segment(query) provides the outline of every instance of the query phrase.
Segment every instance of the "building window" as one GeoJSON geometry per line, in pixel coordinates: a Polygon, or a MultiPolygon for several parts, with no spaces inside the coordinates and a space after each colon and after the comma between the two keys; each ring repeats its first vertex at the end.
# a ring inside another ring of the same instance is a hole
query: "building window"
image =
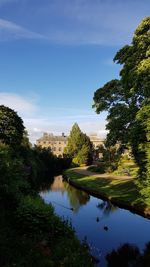
{"type": "Polygon", "coordinates": [[[61,151],[61,147],[60,146],[58,150],[61,151]]]}

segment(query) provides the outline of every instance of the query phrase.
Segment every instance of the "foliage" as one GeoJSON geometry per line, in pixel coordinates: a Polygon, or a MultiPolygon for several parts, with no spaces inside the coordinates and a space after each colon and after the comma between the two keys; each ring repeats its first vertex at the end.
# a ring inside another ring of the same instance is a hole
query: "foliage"
{"type": "Polygon", "coordinates": [[[97,165],[92,167],[89,167],[89,170],[92,170],[96,172],[103,173],[107,172],[106,173],[110,172],[110,173],[117,169],[118,167],[119,162],[122,151],[121,146],[120,148],[119,144],[112,146],[108,146],[105,142],[104,145],[99,145],[98,149],[97,147],[97,152],[101,154],[102,154],[102,156],[97,163],[97,165]]]}
{"type": "Polygon", "coordinates": [[[32,144],[30,143],[27,130],[24,130],[23,135],[22,141],[21,144],[22,146],[28,148],[32,148],[32,144]]]}
{"type": "Polygon", "coordinates": [[[64,267],[73,266],[93,266],[92,264],[86,248],[85,249],[76,238],[72,229],[69,225],[67,221],[63,221],[54,214],[53,209],[51,205],[47,205],[38,197],[25,196],[19,204],[17,209],[5,210],[1,206],[0,235],[0,266],[11,267],[9,266],[24,267],[32,266],[43,267],[48,267],[61,266],[62,262],[64,267]]]}
{"type": "Polygon", "coordinates": [[[100,174],[105,173],[106,166],[105,165],[103,162],[101,162],[97,165],[92,165],[88,167],[88,170],[92,172],[95,172],[100,174]]]}
{"type": "Polygon", "coordinates": [[[77,164],[78,166],[78,163],[81,167],[82,164],[87,164],[88,162],[88,151],[89,153],[88,146],[84,144],[83,145],[81,149],[78,153],[76,157],[73,158],[73,163],[77,164]]]}
{"type": "Polygon", "coordinates": [[[118,267],[123,266],[121,267],[126,267],[130,266],[135,267],[148,267],[150,262],[150,242],[146,244],[143,252],[141,252],[139,248],[137,246],[126,243],[122,245],[116,250],[112,250],[112,252],[106,255],[107,265],[109,267],[114,267],[112,266],[118,267]]]}
{"type": "Polygon", "coordinates": [[[114,158],[112,157],[111,161],[104,161],[103,157],[100,162],[97,163],[97,165],[92,165],[88,167],[88,170],[94,172],[107,175],[109,173],[111,173],[114,177],[117,176],[128,176],[137,177],[138,172],[138,168],[133,159],[132,158],[128,158],[128,154],[127,154],[120,155],[116,155],[116,159],[114,155],[114,158]]]}
{"type": "MultiPolygon", "coordinates": [[[[148,141],[144,143],[145,144],[141,143],[139,145],[139,150],[146,154],[145,163],[147,171],[148,176],[150,179],[150,99],[146,100],[145,100],[142,106],[137,115],[137,120],[142,124],[145,129],[146,136],[147,140],[148,141]]],[[[149,184],[150,186],[150,183],[149,184]]]]}
{"type": "Polygon", "coordinates": [[[66,148],[65,149],[65,153],[68,157],[72,158],[73,163],[77,164],[78,165],[85,164],[89,164],[92,160],[93,146],[88,136],[81,131],[77,123],[75,123],[72,128],[72,129],[68,138],[68,143],[66,148]]]}
{"type": "Polygon", "coordinates": [[[70,134],[68,138],[68,142],[66,147],[65,150],[65,154],[67,154],[71,157],[73,158],[78,152],[78,151],[82,146],[80,139],[81,133],[81,131],[77,123],[75,123],[72,128],[70,134]]]}
{"type": "Polygon", "coordinates": [[[51,219],[53,214],[53,209],[51,205],[47,205],[42,201],[40,197],[35,197],[37,198],[28,195],[21,200],[17,208],[16,213],[16,226],[20,227],[21,224],[21,229],[18,230],[23,234],[28,234],[30,237],[30,235],[34,238],[38,239],[40,236],[40,240],[43,235],[44,238],[46,233],[46,236],[48,231],[52,232],[51,231],[52,225],[53,223],[51,219]]]}
{"type": "Polygon", "coordinates": [[[116,169],[117,169],[121,153],[122,152],[118,144],[118,147],[117,145],[111,146],[102,146],[102,144],[99,148],[99,152],[103,154],[102,159],[100,160],[102,160],[104,164],[102,165],[106,166],[104,168],[105,172],[111,172],[115,170],[116,169]]]}
{"type": "Polygon", "coordinates": [[[26,180],[26,175],[24,171],[24,167],[23,162],[21,158],[16,158],[14,154],[16,153],[9,147],[10,146],[4,144],[0,144],[0,198],[2,201],[5,200],[5,204],[7,203],[11,206],[16,205],[16,204],[22,196],[22,194],[28,194],[30,189],[30,187],[26,180]]]}
{"type": "Polygon", "coordinates": [[[129,175],[127,176],[137,177],[138,172],[138,168],[133,159],[134,158],[128,158],[128,156],[129,155],[126,154],[122,155],[118,163],[118,167],[113,173],[113,174],[121,176],[119,175],[129,175]]]}
{"type": "Polygon", "coordinates": [[[1,105],[0,106],[0,140],[6,144],[13,146],[20,145],[22,141],[23,137],[24,128],[22,119],[19,117],[15,111],[5,106],[1,105]]]}
{"type": "Polygon", "coordinates": [[[120,73],[121,79],[119,80],[113,80],[105,84],[104,87],[97,90],[94,95],[94,104],[93,106],[98,114],[103,111],[108,111],[107,121],[108,121],[106,128],[110,131],[107,136],[107,146],[114,145],[118,142],[122,147],[122,151],[126,146],[130,145],[132,149],[132,152],[137,163],[140,168],[140,173],[144,176],[146,172],[149,178],[149,162],[150,157],[149,146],[149,115],[148,115],[150,92],[150,51],[150,17],[146,17],[139,25],[134,34],[131,45],[124,46],[116,55],[114,59],[116,62],[123,65],[122,69],[120,73]],[[141,118],[143,117],[141,122],[141,118]]]}
{"type": "Polygon", "coordinates": [[[24,126],[19,130],[10,118],[16,117],[12,110],[7,108],[3,107],[4,111],[10,112],[10,117],[6,118],[8,124],[8,128],[4,133],[0,143],[0,208],[1,212],[0,221],[0,266],[10,267],[11,266],[22,267],[35,266],[39,267],[70,266],[92,266],[91,260],[87,249],[82,246],[74,234],[74,230],[70,226],[67,221],[63,221],[55,215],[53,207],[49,204],[45,204],[38,194],[41,187],[47,183],[49,185],[55,175],[62,172],[62,169],[66,168],[70,163],[68,158],[62,159],[55,157],[50,150],[42,149],[35,147],[33,148],[29,142],[27,132],[23,131],[24,126]],[[18,135],[18,143],[16,140],[18,135]]]}

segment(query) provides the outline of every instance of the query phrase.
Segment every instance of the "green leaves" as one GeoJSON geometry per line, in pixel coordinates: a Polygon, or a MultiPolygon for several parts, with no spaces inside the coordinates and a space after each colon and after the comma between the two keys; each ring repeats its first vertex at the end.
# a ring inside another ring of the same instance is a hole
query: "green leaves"
{"type": "Polygon", "coordinates": [[[69,155],[67,156],[73,159],[73,163],[77,164],[78,165],[84,164],[88,164],[88,162],[92,160],[92,155],[93,147],[88,136],[81,131],[77,123],[76,122],[73,126],[68,139],[68,143],[66,148],[65,150],[65,154],[69,155]]]}
{"type": "Polygon", "coordinates": [[[52,219],[54,215],[53,213],[53,209],[51,205],[47,205],[43,202],[41,198],[39,197],[25,196],[22,200],[19,204],[19,205],[16,212],[16,220],[17,218],[16,226],[20,227],[21,224],[21,228],[20,230],[22,234],[27,234],[35,238],[41,238],[41,234],[43,236],[49,232],[52,231],[52,227],[53,223],[52,219]]]}
{"type": "Polygon", "coordinates": [[[2,105],[0,105],[0,141],[4,142],[4,143],[9,145],[12,146],[20,145],[23,138],[23,136],[24,128],[22,119],[19,117],[15,111],[9,108],[2,105]]]}
{"type": "Polygon", "coordinates": [[[150,94],[150,17],[145,17],[136,30],[131,45],[127,45],[118,51],[113,61],[123,65],[120,74],[120,80],[113,80],[107,83],[101,88],[94,93],[94,104],[93,106],[98,114],[103,111],[108,111],[107,121],[108,121],[106,128],[110,131],[107,136],[107,142],[109,145],[113,145],[119,141],[122,146],[129,145],[132,147],[132,152],[140,168],[140,173],[145,173],[146,167],[148,170],[150,164],[149,140],[149,124],[150,118],[147,114],[150,112],[149,108],[150,104],[149,102],[150,94]]]}
{"type": "Polygon", "coordinates": [[[122,86],[119,80],[111,80],[111,81],[105,84],[103,88],[99,88],[94,94],[94,98],[93,99],[94,101],[93,108],[96,108],[96,112],[99,113],[103,111],[110,110],[110,108],[115,104],[113,103],[117,103],[123,100],[123,93],[122,86]]]}

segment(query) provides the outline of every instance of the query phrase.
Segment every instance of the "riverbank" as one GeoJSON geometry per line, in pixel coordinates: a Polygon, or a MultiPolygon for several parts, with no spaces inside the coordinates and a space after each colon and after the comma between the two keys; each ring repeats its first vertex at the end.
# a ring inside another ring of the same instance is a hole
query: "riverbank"
{"type": "Polygon", "coordinates": [[[145,217],[150,218],[150,204],[148,199],[144,199],[143,195],[141,195],[135,179],[127,176],[117,177],[111,175],[103,174],[97,174],[87,170],[83,168],[75,168],[64,171],[64,176],[66,180],[72,185],[83,190],[92,195],[100,198],[109,200],[114,204],[120,207],[124,208],[141,215],[145,217]]]}
{"type": "Polygon", "coordinates": [[[50,202],[45,203],[43,199],[39,196],[39,192],[45,188],[49,188],[54,179],[53,175],[62,171],[65,161],[62,159],[55,158],[51,153],[51,151],[37,148],[23,147],[21,146],[15,149],[3,144],[0,144],[0,208],[1,212],[0,221],[0,266],[11,267],[9,266],[22,267],[34,266],[39,267],[56,267],[60,266],[67,267],[87,266],[90,267],[94,266],[94,259],[90,254],[90,252],[86,242],[80,242],[77,237],[73,228],[68,220],[57,216],[53,207],[50,202]]]}

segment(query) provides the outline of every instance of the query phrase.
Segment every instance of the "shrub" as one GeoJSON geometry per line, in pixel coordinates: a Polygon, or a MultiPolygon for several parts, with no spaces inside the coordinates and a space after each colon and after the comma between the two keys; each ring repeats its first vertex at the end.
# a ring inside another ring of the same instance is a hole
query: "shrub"
{"type": "Polygon", "coordinates": [[[52,231],[53,219],[54,212],[52,206],[44,203],[42,199],[39,197],[25,196],[21,201],[17,209],[16,214],[17,224],[18,230],[19,228],[22,233],[25,233],[31,235],[35,238],[35,237],[39,239],[39,238],[44,237],[44,234],[47,235],[47,233],[52,231]]]}

